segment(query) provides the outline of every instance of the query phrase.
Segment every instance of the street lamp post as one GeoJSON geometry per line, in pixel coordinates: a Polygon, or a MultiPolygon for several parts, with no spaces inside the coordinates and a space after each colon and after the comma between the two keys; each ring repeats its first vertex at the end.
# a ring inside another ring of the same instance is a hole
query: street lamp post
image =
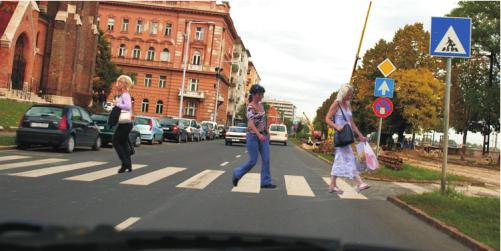
{"type": "Polygon", "coordinates": [[[183,71],[181,88],[180,95],[179,112],[178,117],[182,119],[183,113],[183,107],[184,91],[186,75],[187,68],[188,62],[189,45],[189,41],[191,29],[191,24],[215,24],[214,22],[202,21],[204,22],[198,21],[188,21],[187,30],[186,34],[185,35],[185,41],[186,41],[185,45],[185,49],[183,63],[183,71]]]}

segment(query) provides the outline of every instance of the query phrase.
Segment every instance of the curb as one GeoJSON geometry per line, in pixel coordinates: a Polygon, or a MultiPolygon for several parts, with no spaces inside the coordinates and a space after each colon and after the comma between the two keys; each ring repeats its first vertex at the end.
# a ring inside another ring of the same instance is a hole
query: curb
{"type": "MultiPolygon", "coordinates": [[[[361,174],[361,177],[368,180],[386,182],[402,182],[406,183],[427,184],[440,184],[440,181],[426,180],[394,180],[382,178],[369,177],[364,175],[365,174],[361,174]]],[[[305,149],[298,145],[294,143],[295,146],[300,149],[308,153],[321,160],[330,165],[332,165],[332,162],[317,154],[311,151],[305,149]]],[[[485,187],[485,183],[473,182],[474,183],[463,182],[459,182],[454,184],[454,185],[463,186],[468,186],[468,185],[481,187],[485,187]]]]}
{"type": "Polygon", "coordinates": [[[439,220],[432,217],[427,214],[423,211],[410,205],[394,196],[389,196],[387,199],[388,201],[401,208],[413,215],[422,220],[428,224],[452,237],[468,247],[474,250],[491,251],[497,250],[485,244],[478,241],[466,235],[455,228],[447,225],[439,220]]]}
{"type": "Polygon", "coordinates": [[[7,145],[5,146],[0,146],[0,150],[3,150],[16,149],[17,146],[15,145],[7,145]]]}

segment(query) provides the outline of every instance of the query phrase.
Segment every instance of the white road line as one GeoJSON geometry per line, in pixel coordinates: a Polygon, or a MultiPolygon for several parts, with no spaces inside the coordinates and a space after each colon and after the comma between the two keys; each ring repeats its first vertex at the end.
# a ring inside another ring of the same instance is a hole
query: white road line
{"type": "Polygon", "coordinates": [[[10,156],[6,156],[0,157],[0,161],[19,160],[20,159],[31,158],[30,156],[16,155],[12,155],[10,156]]]}
{"type": "Polygon", "coordinates": [[[121,231],[127,228],[135,223],[140,220],[140,217],[130,217],[121,223],[115,226],[115,228],[117,231],[121,231]]]}
{"type": "Polygon", "coordinates": [[[28,171],[16,173],[10,173],[9,175],[13,176],[30,177],[39,177],[53,174],[65,172],[79,169],[91,167],[99,165],[106,164],[107,162],[88,161],[86,162],[74,163],[66,165],[56,166],[45,168],[28,171]]]}
{"type": "Polygon", "coordinates": [[[426,192],[430,191],[429,190],[425,188],[419,186],[411,183],[393,182],[392,183],[399,186],[410,190],[416,193],[420,194],[426,192]]]}
{"type": "Polygon", "coordinates": [[[224,171],[207,169],[199,173],[185,181],[175,187],[182,188],[199,189],[203,189],[226,171],[224,171]]]}
{"type": "Polygon", "coordinates": [[[237,187],[235,187],[230,191],[234,192],[253,193],[259,193],[260,191],[260,174],[258,173],[246,173],[240,180],[237,187]]]}
{"type": "Polygon", "coordinates": [[[300,196],[315,197],[315,195],[308,184],[305,178],[302,176],[284,175],[285,183],[288,196],[289,195],[296,196],[300,196]]]}
{"type": "MultiPolygon", "coordinates": [[[[355,188],[353,187],[348,183],[342,179],[338,178],[336,181],[337,185],[340,189],[344,191],[343,194],[338,194],[338,196],[342,199],[358,199],[367,200],[367,197],[357,192],[355,188]]],[[[330,177],[323,177],[324,181],[329,185],[330,185],[330,177]]]]}
{"type": "Polygon", "coordinates": [[[230,163],[228,162],[222,162],[224,163],[220,164],[220,166],[225,166],[230,163]]]}
{"type": "MultiPolygon", "coordinates": [[[[102,170],[97,171],[84,174],[70,177],[64,178],[64,180],[85,181],[87,182],[92,181],[98,180],[118,174],[117,172],[120,167],[121,166],[117,166],[115,167],[109,168],[102,170]]],[[[133,164],[132,169],[134,170],[142,168],[147,166],[148,165],[137,164],[133,164]]]]}
{"type": "Polygon", "coordinates": [[[242,156],[240,155],[236,155],[236,158],[240,158],[242,156]]]}
{"type": "Polygon", "coordinates": [[[23,167],[26,167],[38,165],[51,164],[59,162],[67,161],[67,159],[48,158],[48,159],[35,160],[29,161],[12,163],[4,164],[0,165],[0,170],[5,170],[23,167]]]}
{"type": "Polygon", "coordinates": [[[186,170],[186,168],[176,167],[168,167],[161,169],[139,176],[122,182],[119,184],[136,185],[141,185],[146,186],[172,175],[173,175],[179,172],[186,170]]]}

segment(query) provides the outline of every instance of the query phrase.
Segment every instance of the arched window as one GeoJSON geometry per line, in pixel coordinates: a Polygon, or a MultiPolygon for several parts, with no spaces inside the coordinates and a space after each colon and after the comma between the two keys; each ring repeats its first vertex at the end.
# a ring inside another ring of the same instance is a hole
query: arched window
{"type": "Polygon", "coordinates": [[[201,53],[198,51],[196,51],[193,56],[192,64],[195,65],[200,65],[201,63],[201,53]]]}
{"type": "Polygon", "coordinates": [[[150,61],[153,61],[154,59],[154,53],[155,55],[154,48],[152,47],[150,47],[147,52],[147,56],[146,59],[150,61]]]}
{"type": "Polygon", "coordinates": [[[133,50],[133,58],[138,59],[140,56],[140,46],[136,45],[133,50]]]}
{"type": "Polygon", "coordinates": [[[148,99],[143,99],[142,105],[141,108],[141,112],[146,112],[144,113],[148,112],[148,109],[149,103],[148,99]]]}
{"type": "Polygon", "coordinates": [[[163,61],[169,61],[169,50],[166,48],[164,48],[161,54],[160,60],[163,61]]]}
{"type": "Polygon", "coordinates": [[[156,113],[158,114],[162,114],[163,110],[163,101],[159,100],[158,102],[157,100],[156,107],[156,113]]]}
{"type": "Polygon", "coordinates": [[[118,51],[118,57],[125,57],[126,49],[125,44],[121,44],[118,51]]]}

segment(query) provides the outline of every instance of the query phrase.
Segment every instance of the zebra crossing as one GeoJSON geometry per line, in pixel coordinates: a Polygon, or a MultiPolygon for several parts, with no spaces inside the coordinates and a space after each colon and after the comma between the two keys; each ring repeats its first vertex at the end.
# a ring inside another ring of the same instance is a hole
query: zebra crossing
{"type": "MultiPolygon", "coordinates": [[[[127,177],[124,181],[119,181],[119,185],[136,186],[147,186],[167,180],[171,177],[189,172],[191,176],[175,186],[176,189],[182,189],[203,190],[217,182],[224,182],[230,185],[230,179],[221,178],[225,174],[231,174],[232,171],[211,169],[199,170],[194,174],[189,168],[183,167],[168,166],[153,170],[154,167],[144,164],[134,164],[132,173],[133,177],[129,175],[121,175],[116,173],[120,166],[109,167],[109,163],[101,161],[85,161],[73,163],[68,159],[52,158],[34,160],[31,156],[15,155],[0,157],[0,175],[29,178],[40,178],[52,175],[68,175],[61,179],[65,181],[80,182],[93,182],[116,176],[122,177],[127,177]],[[73,171],[85,171],[85,173],[74,175],[73,171]]],[[[311,178],[307,179],[306,177],[297,175],[283,175],[282,179],[285,185],[282,189],[286,192],[287,196],[294,197],[316,197],[327,192],[327,186],[321,181],[323,180],[329,185],[329,177],[319,177],[319,180],[313,180],[313,184],[317,184],[315,191],[308,181],[312,182],[311,178]],[[318,183],[323,184],[321,190],[318,189],[318,183]]],[[[242,177],[237,187],[232,187],[230,192],[235,193],[257,194],[261,193],[259,173],[249,173],[242,177]]],[[[332,195],[344,199],[368,199],[363,195],[358,193],[353,186],[338,178],[338,185],[346,192],[341,195],[332,195]]],[[[230,164],[226,162],[220,168],[230,164]]]]}

